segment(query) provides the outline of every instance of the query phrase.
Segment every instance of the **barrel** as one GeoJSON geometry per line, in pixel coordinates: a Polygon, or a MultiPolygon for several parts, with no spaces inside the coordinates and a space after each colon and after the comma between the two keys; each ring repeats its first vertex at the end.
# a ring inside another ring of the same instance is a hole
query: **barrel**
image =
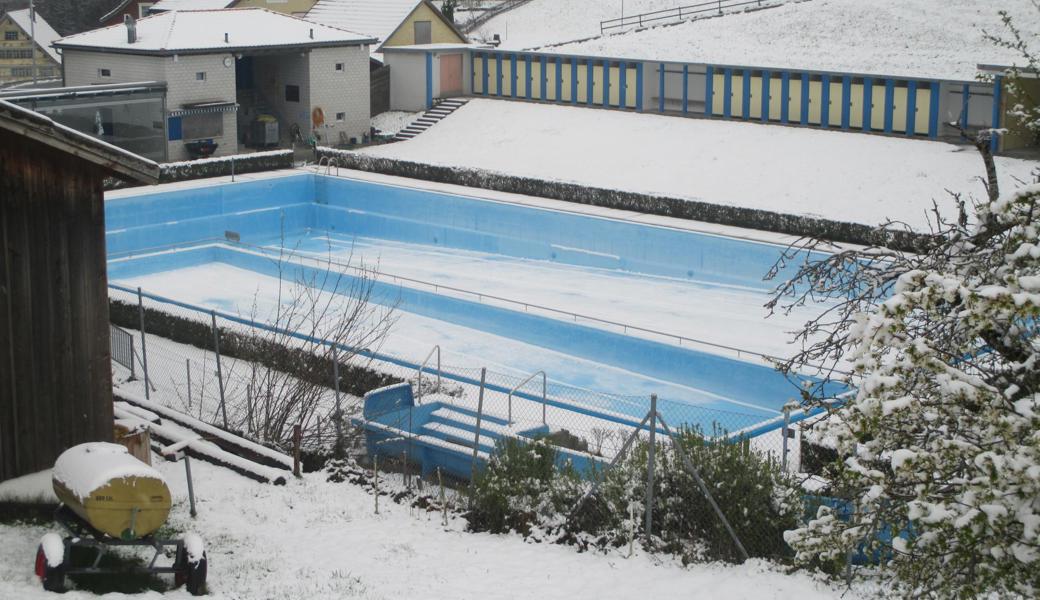
{"type": "Polygon", "coordinates": [[[60,455],[54,466],[52,481],[56,495],[71,510],[93,528],[111,537],[130,540],[146,536],[156,531],[165,523],[171,507],[171,494],[161,473],[129,454],[126,446],[99,442],[82,444],[69,449],[60,455]]]}

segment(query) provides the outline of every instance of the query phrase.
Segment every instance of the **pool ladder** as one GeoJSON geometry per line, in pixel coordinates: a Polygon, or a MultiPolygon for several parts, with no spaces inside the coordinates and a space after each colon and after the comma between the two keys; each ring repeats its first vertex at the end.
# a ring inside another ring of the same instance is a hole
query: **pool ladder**
{"type": "Polygon", "coordinates": [[[340,165],[338,158],[326,156],[322,156],[317,163],[316,173],[320,172],[321,168],[324,163],[325,169],[324,175],[330,175],[332,167],[335,166],[336,170],[335,174],[338,178],[340,165]]]}

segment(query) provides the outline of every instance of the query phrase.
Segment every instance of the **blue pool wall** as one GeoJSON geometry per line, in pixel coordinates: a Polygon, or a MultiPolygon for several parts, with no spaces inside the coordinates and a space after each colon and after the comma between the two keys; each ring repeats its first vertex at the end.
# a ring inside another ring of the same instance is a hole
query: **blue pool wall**
{"type": "Polygon", "coordinates": [[[120,196],[106,201],[106,223],[109,254],[115,256],[221,238],[234,231],[244,243],[262,243],[280,235],[288,237],[305,232],[327,232],[343,237],[367,237],[585,266],[767,289],[773,285],[762,280],[779,256],[780,247],[772,244],[429,191],[305,173],[276,178],[120,196]]]}

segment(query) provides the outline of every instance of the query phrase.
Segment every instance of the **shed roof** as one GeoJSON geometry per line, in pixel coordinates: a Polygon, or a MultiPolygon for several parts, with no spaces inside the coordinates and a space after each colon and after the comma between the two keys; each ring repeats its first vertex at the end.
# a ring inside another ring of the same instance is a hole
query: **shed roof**
{"type": "Polygon", "coordinates": [[[61,57],[56,50],[50,45],[61,37],[42,17],[37,11],[34,11],[34,23],[31,22],[30,9],[14,10],[7,13],[11,20],[28,35],[34,30],[35,39],[38,46],[48,54],[55,61],[61,64],[61,57]]]}
{"type": "Polygon", "coordinates": [[[118,177],[132,181],[151,184],[158,182],[159,168],[157,163],[57,123],[45,116],[0,99],[0,129],[7,130],[26,137],[99,166],[118,177]]]}
{"type": "MultiPolygon", "coordinates": [[[[365,32],[378,38],[382,44],[399,28],[404,20],[421,4],[427,4],[437,14],[442,14],[434,5],[426,0],[319,0],[305,16],[308,20],[336,27],[348,28],[352,30],[365,32]]],[[[467,37],[448,19],[444,18],[445,23],[452,27],[463,40],[467,37]]],[[[378,50],[373,46],[373,54],[378,50]]]]}
{"type": "Polygon", "coordinates": [[[261,48],[293,47],[298,48],[371,44],[375,42],[374,37],[339,28],[320,24],[261,8],[242,8],[215,10],[168,11],[140,19],[136,22],[137,40],[133,43],[128,42],[126,26],[120,24],[62,38],[55,43],[57,47],[122,53],[167,55],[176,53],[197,54],[238,51],[261,48]]]}

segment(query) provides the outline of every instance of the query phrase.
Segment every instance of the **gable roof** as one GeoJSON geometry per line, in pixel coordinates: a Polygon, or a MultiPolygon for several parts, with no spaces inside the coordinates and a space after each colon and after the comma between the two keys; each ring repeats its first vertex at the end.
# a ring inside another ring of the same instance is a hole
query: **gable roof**
{"type": "MultiPolygon", "coordinates": [[[[386,42],[400,27],[403,23],[421,4],[425,4],[431,9],[465,41],[467,37],[428,0],[319,0],[305,16],[308,20],[336,27],[348,28],[375,36],[381,44],[386,42]]],[[[373,46],[373,53],[379,52],[377,47],[373,46]]]]}
{"type": "Polygon", "coordinates": [[[56,47],[63,48],[150,55],[193,54],[240,51],[258,48],[302,48],[326,46],[347,46],[371,44],[376,40],[370,36],[320,24],[261,8],[188,11],[168,11],[140,19],[136,22],[137,42],[128,43],[126,27],[120,24],[62,38],[55,43],[56,47]]]}
{"type": "Polygon", "coordinates": [[[157,183],[160,167],[152,161],[57,123],[48,117],[0,99],[0,128],[25,136],[38,142],[68,153],[104,168],[108,172],[130,181],[145,183],[157,183]]]}
{"type": "Polygon", "coordinates": [[[23,9],[9,12],[7,14],[16,25],[24,31],[26,35],[29,35],[34,26],[36,44],[50,56],[55,61],[60,64],[62,59],[56,50],[50,45],[61,37],[42,17],[37,10],[35,13],[35,18],[34,23],[30,23],[30,9],[23,9]]]}

